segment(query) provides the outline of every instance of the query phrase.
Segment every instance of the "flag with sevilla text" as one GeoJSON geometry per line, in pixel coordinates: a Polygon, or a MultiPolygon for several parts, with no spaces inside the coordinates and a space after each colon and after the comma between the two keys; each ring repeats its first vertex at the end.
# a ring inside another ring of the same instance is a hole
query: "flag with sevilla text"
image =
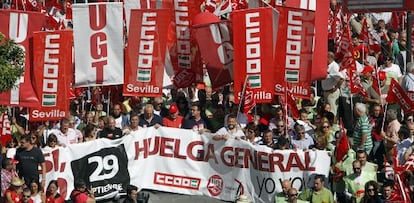
{"type": "Polygon", "coordinates": [[[31,52],[32,47],[30,43],[34,31],[40,31],[45,18],[44,14],[33,12],[25,12],[14,10],[0,10],[0,32],[5,34],[6,38],[13,40],[25,51],[25,71],[22,76],[17,82],[15,87],[8,91],[0,94],[0,105],[32,107],[40,105],[32,83],[32,74],[33,70],[32,68],[33,62],[31,52]]]}
{"type": "Polygon", "coordinates": [[[125,77],[124,75],[123,95],[128,96],[146,96],[151,97],[162,96],[163,79],[167,38],[168,26],[170,22],[171,12],[167,9],[141,9],[137,10],[133,9],[131,12],[130,30],[128,38],[128,46],[126,50],[125,77]]]}
{"type": "Polygon", "coordinates": [[[386,101],[389,103],[398,103],[402,110],[404,110],[404,112],[412,112],[414,111],[413,106],[414,106],[414,102],[410,100],[410,99],[402,88],[396,80],[392,79],[387,95],[386,101]]]}
{"type": "Polygon", "coordinates": [[[197,41],[201,55],[209,74],[211,83],[213,88],[217,88],[232,82],[234,78],[233,72],[233,62],[234,64],[233,55],[233,34],[231,25],[229,21],[220,21],[222,22],[212,23],[206,24],[193,27],[193,32],[194,36],[197,41]]]}
{"type": "Polygon", "coordinates": [[[67,96],[70,90],[70,85],[72,78],[72,52],[73,36],[72,31],[55,31],[51,32],[35,32],[33,37],[34,53],[34,57],[35,62],[34,67],[37,71],[34,72],[35,76],[34,80],[37,93],[38,93],[40,104],[38,107],[30,108],[29,117],[29,121],[38,121],[59,120],[69,116],[69,100],[67,96]]]}
{"type": "Polygon", "coordinates": [[[272,50],[274,50],[275,36],[272,31],[276,28],[273,22],[273,13],[272,8],[268,7],[269,8],[246,9],[232,12],[233,26],[234,62],[234,91],[236,103],[239,103],[242,95],[242,88],[246,77],[254,92],[254,96],[257,103],[266,103],[272,101],[274,93],[274,84],[275,76],[273,68],[273,60],[274,54],[272,50]]]}
{"type": "MultiPolygon", "coordinates": [[[[287,89],[296,97],[309,98],[311,92],[310,89],[312,69],[313,52],[315,29],[315,12],[307,10],[294,8],[282,7],[276,7],[280,14],[278,30],[278,39],[287,39],[285,40],[279,40],[276,45],[274,66],[276,77],[276,94],[283,95],[285,90],[287,89]]],[[[326,71],[326,61],[325,63],[325,73],[326,71]]]]}
{"type": "Polygon", "coordinates": [[[314,54],[312,59],[311,79],[314,80],[325,79],[327,74],[326,67],[326,58],[320,56],[327,56],[328,50],[328,22],[330,6],[330,0],[285,0],[285,6],[288,7],[299,8],[308,10],[315,11],[315,28],[314,54]]]}
{"type": "Polygon", "coordinates": [[[104,2],[106,3],[73,4],[74,48],[75,46],[75,86],[79,87],[123,84],[124,68],[124,53],[123,30],[123,21],[122,17],[123,13],[122,2],[104,2]]]}

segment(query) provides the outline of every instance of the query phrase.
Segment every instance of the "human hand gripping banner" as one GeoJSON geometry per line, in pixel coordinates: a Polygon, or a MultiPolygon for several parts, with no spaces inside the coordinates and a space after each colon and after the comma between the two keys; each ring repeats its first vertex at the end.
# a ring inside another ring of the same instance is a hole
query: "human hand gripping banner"
{"type": "Polygon", "coordinates": [[[274,202],[275,193],[282,191],[281,182],[285,179],[290,179],[295,187],[301,189],[308,187],[310,177],[314,174],[323,174],[328,177],[330,158],[327,151],[312,151],[272,150],[264,146],[254,146],[245,141],[232,139],[225,141],[213,141],[208,133],[201,135],[194,131],[174,128],[161,127],[157,128],[145,128],[133,134],[118,140],[100,139],[89,142],[71,145],[51,151],[44,150],[47,169],[47,182],[53,179],[58,179],[60,192],[68,198],[70,193],[73,189],[73,180],[83,179],[94,189],[97,200],[105,199],[124,192],[128,184],[133,184],[143,189],[149,189],[189,195],[203,195],[227,201],[233,201],[241,194],[247,194],[254,198],[254,202],[274,202]]]}
{"type": "Polygon", "coordinates": [[[123,84],[124,66],[123,17],[123,13],[122,2],[104,2],[106,3],[73,4],[73,21],[75,57],[75,87],[84,87],[102,85],[114,85],[123,84]]]}

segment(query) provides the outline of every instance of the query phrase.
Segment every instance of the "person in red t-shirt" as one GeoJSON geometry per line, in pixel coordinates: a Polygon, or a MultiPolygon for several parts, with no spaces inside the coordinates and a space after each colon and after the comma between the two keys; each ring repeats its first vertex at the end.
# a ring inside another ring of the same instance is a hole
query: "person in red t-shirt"
{"type": "Polygon", "coordinates": [[[70,196],[71,200],[75,203],[94,203],[96,202],[93,190],[92,189],[92,188],[87,189],[87,187],[85,181],[81,180],[76,180],[74,184],[75,188],[71,193],[70,196]]]}
{"type": "Polygon", "coordinates": [[[181,128],[181,126],[183,122],[183,117],[179,115],[178,108],[176,104],[171,104],[169,110],[169,114],[168,116],[163,118],[163,125],[167,127],[181,128]]]}
{"type": "Polygon", "coordinates": [[[11,180],[9,189],[6,190],[5,195],[5,201],[3,202],[10,203],[20,203],[22,199],[22,194],[21,196],[22,191],[22,187],[24,183],[24,181],[17,177],[15,177],[11,180]]]}
{"type": "Polygon", "coordinates": [[[367,61],[367,57],[369,54],[367,46],[361,43],[360,42],[359,35],[357,34],[353,34],[352,37],[352,41],[354,52],[354,56],[355,60],[356,60],[361,64],[365,64],[365,61],[367,61]]]}
{"type": "Polygon", "coordinates": [[[25,188],[23,191],[21,202],[22,203],[34,203],[33,199],[31,199],[31,192],[30,188],[25,188]]]}
{"type": "Polygon", "coordinates": [[[63,196],[61,196],[58,192],[58,182],[55,180],[51,180],[47,188],[46,197],[46,203],[63,203],[65,200],[63,196]]]}

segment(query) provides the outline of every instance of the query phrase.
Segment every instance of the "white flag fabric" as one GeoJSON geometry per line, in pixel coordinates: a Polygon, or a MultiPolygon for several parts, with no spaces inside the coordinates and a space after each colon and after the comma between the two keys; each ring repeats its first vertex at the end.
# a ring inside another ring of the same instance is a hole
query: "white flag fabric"
{"type": "Polygon", "coordinates": [[[106,3],[73,4],[74,43],[75,50],[75,87],[81,87],[103,85],[114,85],[123,84],[124,64],[123,22],[123,13],[122,2],[104,2],[106,3]]]}

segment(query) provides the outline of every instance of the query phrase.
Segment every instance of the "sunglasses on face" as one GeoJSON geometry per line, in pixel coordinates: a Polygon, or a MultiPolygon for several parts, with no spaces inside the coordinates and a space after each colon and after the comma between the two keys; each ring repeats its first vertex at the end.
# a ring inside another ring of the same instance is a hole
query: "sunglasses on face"
{"type": "Polygon", "coordinates": [[[289,197],[297,197],[298,195],[298,193],[294,193],[296,194],[288,194],[289,197]]]}

